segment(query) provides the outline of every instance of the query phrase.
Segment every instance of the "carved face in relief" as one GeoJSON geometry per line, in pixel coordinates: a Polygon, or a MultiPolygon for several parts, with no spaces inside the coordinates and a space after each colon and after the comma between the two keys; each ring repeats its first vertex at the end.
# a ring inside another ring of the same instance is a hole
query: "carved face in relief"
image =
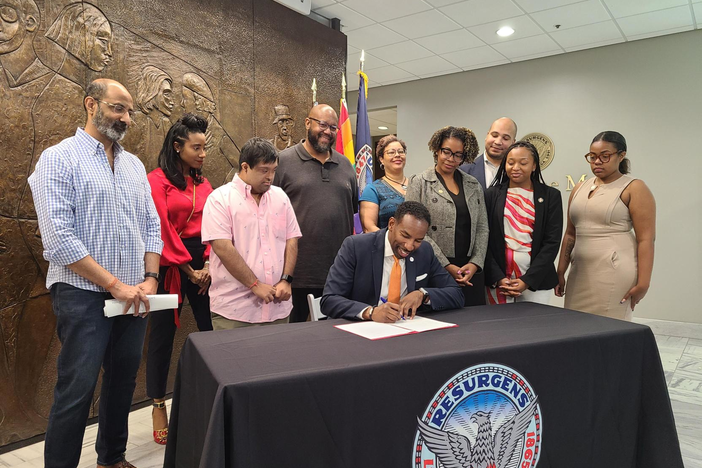
{"type": "Polygon", "coordinates": [[[111,47],[112,37],[112,32],[109,22],[105,21],[95,32],[93,43],[88,52],[87,63],[88,67],[95,71],[101,71],[112,61],[112,51],[111,47]]]}
{"type": "MultiPolygon", "coordinates": [[[[20,47],[28,33],[36,31],[38,25],[37,20],[33,13],[39,13],[33,11],[27,12],[23,11],[21,3],[14,0],[0,0],[0,54],[4,54],[12,52],[16,50],[20,47]]],[[[31,6],[35,7],[32,2],[31,6]]]]}
{"type": "Polygon", "coordinates": [[[174,105],[172,87],[170,80],[163,80],[160,85],[158,94],[154,99],[155,108],[162,112],[166,116],[170,116],[172,112],[174,105]]]}
{"type": "Polygon", "coordinates": [[[279,134],[283,139],[287,139],[289,136],[291,131],[294,126],[294,121],[291,119],[280,119],[277,123],[278,130],[279,134]]]}

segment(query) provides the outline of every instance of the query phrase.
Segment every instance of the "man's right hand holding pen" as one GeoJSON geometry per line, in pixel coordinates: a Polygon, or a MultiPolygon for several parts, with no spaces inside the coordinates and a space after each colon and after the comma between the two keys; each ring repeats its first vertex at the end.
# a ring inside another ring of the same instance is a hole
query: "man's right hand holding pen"
{"type": "Polygon", "coordinates": [[[393,323],[407,318],[411,319],[415,317],[416,310],[422,302],[423,294],[419,292],[419,302],[416,306],[412,292],[400,300],[400,304],[390,303],[383,297],[380,298],[382,304],[372,309],[372,314],[370,310],[364,314],[364,319],[366,314],[368,314],[367,319],[382,323],[393,323]]]}

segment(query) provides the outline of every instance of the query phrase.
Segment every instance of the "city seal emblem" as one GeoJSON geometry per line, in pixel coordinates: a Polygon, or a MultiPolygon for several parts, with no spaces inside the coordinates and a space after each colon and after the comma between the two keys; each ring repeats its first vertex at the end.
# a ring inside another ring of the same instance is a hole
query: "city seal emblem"
{"type": "Polygon", "coordinates": [[[412,468],[437,468],[441,467],[472,468],[528,468],[537,466],[542,438],[543,424],[537,396],[526,379],[515,370],[500,364],[480,364],[461,371],[445,383],[430,402],[424,414],[417,417],[418,427],[414,440],[412,468]]]}

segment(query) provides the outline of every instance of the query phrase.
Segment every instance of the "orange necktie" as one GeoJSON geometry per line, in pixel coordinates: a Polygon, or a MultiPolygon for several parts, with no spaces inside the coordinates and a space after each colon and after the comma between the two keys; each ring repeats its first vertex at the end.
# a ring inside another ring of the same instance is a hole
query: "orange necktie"
{"type": "Polygon", "coordinates": [[[388,291],[388,302],[398,304],[400,300],[401,288],[401,283],[402,271],[398,258],[393,256],[394,262],[390,275],[388,291]]]}

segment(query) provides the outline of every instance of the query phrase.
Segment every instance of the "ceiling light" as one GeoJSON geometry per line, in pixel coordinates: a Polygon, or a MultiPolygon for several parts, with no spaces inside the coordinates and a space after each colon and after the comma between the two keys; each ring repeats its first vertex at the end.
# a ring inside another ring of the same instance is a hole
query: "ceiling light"
{"type": "Polygon", "coordinates": [[[388,130],[388,127],[386,126],[379,126],[378,129],[381,130],[388,130]]]}
{"type": "Polygon", "coordinates": [[[501,28],[496,32],[498,36],[505,37],[512,35],[515,31],[511,27],[507,26],[501,28]]]}

